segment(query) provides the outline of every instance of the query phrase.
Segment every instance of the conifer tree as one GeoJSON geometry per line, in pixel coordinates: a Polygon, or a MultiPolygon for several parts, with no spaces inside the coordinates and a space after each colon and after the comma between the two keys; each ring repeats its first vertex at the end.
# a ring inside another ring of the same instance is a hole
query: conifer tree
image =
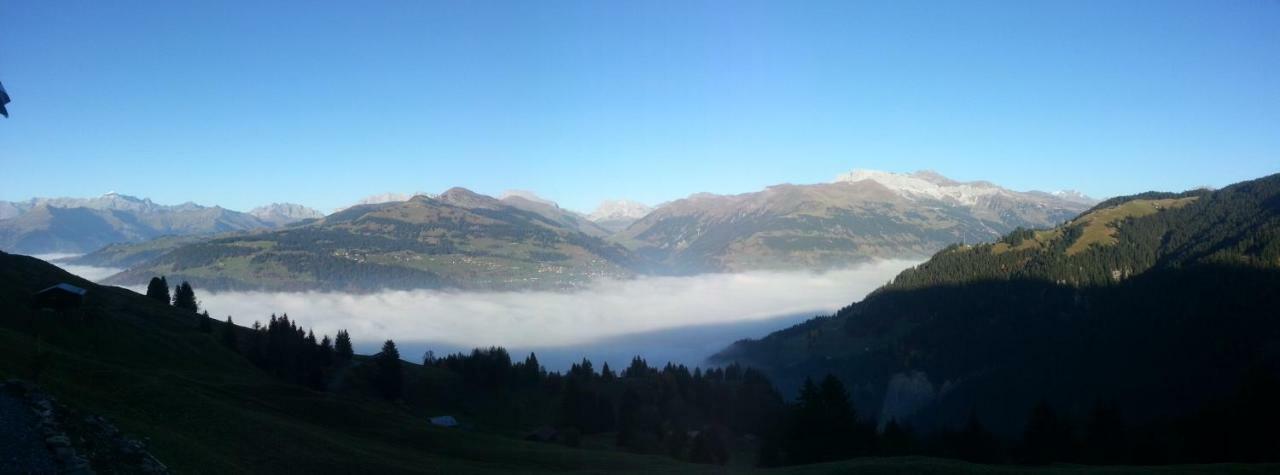
{"type": "Polygon", "coordinates": [[[402,364],[398,350],[392,340],[387,340],[379,353],[375,357],[376,372],[375,379],[376,384],[383,397],[389,400],[395,400],[401,396],[403,383],[401,370],[402,364]]]}
{"type": "Polygon", "coordinates": [[[616,379],[616,375],[609,366],[607,362],[604,362],[600,374],[602,380],[608,383],[612,382],[616,379]]]}
{"type": "Polygon", "coordinates": [[[236,332],[236,326],[235,326],[231,316],[228,316],[224,324],[222,331],[222,341],[225,346],[233,350],[238,350],[238,344],[236,332]]]}
{"type": "Polygon", "coordinates": [[[158,277],[152,277],[148,285],[146,296],[155,300],[160,301],[168,305],[171,301],[167,282],[163,276],[158,277]]]}
{"type": "Polygon", "coordinates": [[[335,346],[335,353],[338,361],[349,361],[354,356],[353,349],[349,334],[345,329],[338,331],[334,346],[335,346]]]}
{"type": "Polygon", "coordinates": [[[192,288],[188,282],[184,281],[176,287],[173,297],[173,306],[195,312],[198,311],[198,305],[196,297],[192,288]]]}
{"type": "Polygon", "coordinates": [[[201,332],[206,333],[210,333],[212,329],[211,319],[206,309],[205,311],[201,313],[199,327],[201,332]]]}
{"type": "Polygon", "coordinates": [[[318,358],[321,365],[325,367],[332,365],[334,356],[334,351],[332,342],[326,334],[320,342],[318,350],[318,358]]]}

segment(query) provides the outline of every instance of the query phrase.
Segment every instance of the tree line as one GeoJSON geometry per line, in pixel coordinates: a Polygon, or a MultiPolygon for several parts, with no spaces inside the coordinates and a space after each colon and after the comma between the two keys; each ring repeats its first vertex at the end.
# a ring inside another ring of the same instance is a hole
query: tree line
{"type": "Polygon", "coordinates": [[[168,305],[194,312],[199,311],[199,304],[192,287],[186,280],[174,287],[172,298],[169,289],[167,279],[163,276],[150,278],[150,280],[145,295],[148,297],[168,305]]]}

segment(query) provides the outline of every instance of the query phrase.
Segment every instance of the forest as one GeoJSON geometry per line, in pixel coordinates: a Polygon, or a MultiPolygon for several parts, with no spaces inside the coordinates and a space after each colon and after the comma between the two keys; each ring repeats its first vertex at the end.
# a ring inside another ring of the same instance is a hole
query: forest
{"type": "MultiPolygon", "coordinates": [[[[230,318],[220,322],[201,313],[199,328],[276,378],[319,391],[352,391],[354,386],[393,403],[451,411],[481,430],[489,430],[528,440],[577,447],[606,447],[627,452],[662,455],[687,462],[724,465],[786,466],[873,456],[927,455],[991,464],[1043,464],[1061,462],[1108,465],[1280,461],[1280,446],[1267,434],[1280,420],[1280,413],[1271,402],[1280,398],[1280,384],[1272,368],[1230,361],[1230,355],[1209,355],[1227,367],[1244,369],[1215,379],[1197,371],[1196,356],[1171,362],[1170,374],[1156,373],[1152,379],[1187,375],[1189,385],[1221,382],[1221,393],[1165,407],[1161,397],[1146,397],[1147,410],[1134,412],[1132,399],[1085,398],[1086,390],[1046,394],[1024,412],[1002,420],[1014,430],[990,430],[983,404],[971,404],[965,417],[934,425],[916,425],[910,420],[877,420],[876,414],[858,402],[837,371],[803,381],[794,399],[781,393],[763,372],[736,363],[703,369],[671,364],[652,366],[639,355],[621,370],[583,360],[562,373],[545,369],[534,354],[515,360],[500,346],[438,357],[428,351],[418,364],[405,361],[390,339],[372,356],[355,355],[350,333],[318,337],[283,314],[240,328],[230,318]]],[[[1223,279],[1225,274],[1203,275],[1195,284],[1213,280],[1251,292],[1280,283],[1247,273],[1223,279]]],[[[1088,384],[1114,384],[1104,375],[1090,377],[1077,372],[1095,366],[1052,368],[1067,379],[1088,384]]],[[[1246,312],[1205,338],[1235,334],[1263,317],[1246,312]]],[[[1030,307],[1021,311],[1038,312],[1075,298],[1066,293],[1049,299],[1046,308],[1030,307]]],[[[944,327],[936,337],[968,339],[962,328],[944,327]]],[[[1168,289],[1180,279],[1144,283],[1147,289],[1168,289]]],[[[927,299],[943,305],[960,305],[941,292],[927,299]]],[[[954,365],[988,356],[960,352],[954,365]]],[[[177,286],[183,302],[195,298],[188,284],[177,286]]],[[[1143,388],[1186,394],[1187,386],[1143,388]]],[[[1094,357],[1101,361],[1120,357],[1106,349],[1094,357]]],[[[1060,346],[1047,345],[1045,352],[1073,355],[1060,346]]],[[[996,345],[991,351],[1011,351],[996,345]]],[[[1258,342],[1271,337],[1259,333],[1258,342]]],[[[1062,389],[1047,383],[1046,390],[1062,389]]]]}

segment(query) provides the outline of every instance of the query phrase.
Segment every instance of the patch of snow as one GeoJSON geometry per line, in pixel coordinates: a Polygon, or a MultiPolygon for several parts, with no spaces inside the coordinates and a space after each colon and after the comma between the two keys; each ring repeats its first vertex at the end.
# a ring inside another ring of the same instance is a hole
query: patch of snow
{"type": "Polygon", "coordinates": [[[653,208],[638,202],[627,200],[605,200],[593,212],[588,215],[588,219],[594,222],[614,220],[636,220],[642,218],[651,212],[653,208]]]}
{"type": "Polygon", "coordinates": [[[919,172],[912,174],[907,174],[861,169],[857,169],[850,172],[842,174],[836,178],[835,182],[853,183],[863,181],[873,181],[908,199],[931,199],[956,203],[968,206],[976,205],[980,199],[994,195],[1009,194],[1009,191],[986,182],[959,183],[932,172],[919,172]]]}

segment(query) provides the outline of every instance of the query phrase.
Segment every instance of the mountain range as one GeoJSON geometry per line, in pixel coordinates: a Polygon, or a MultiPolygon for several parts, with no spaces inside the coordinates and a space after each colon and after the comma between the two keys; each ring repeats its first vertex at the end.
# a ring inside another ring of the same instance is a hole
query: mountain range
{"type": "Polygon", "coordinates": [[[278,227],[309,219],[314,219],[321,218],[325,215],[317,210],[296,204],[288,203],[272,203],[272,204],[255,208],[249,211],[248,214],[273,227],[278,227]]]}
{"type": "Polygon", "coordinates": [[[633,257],[626,249],[589,234],[590,222],[549,205],[514,196],[501,200],[455,187],[435,197],[420,194],[406,201],[355,206],[310,222],[280,230],[224,236],[188,243],[177,243],[167,251],[111,278],[108,282],[132,285],[162,274],[194,282],[211,289],[239,289],[372,291],[387,288],[421,288],[444,287],[501,289],[524,288],[562,288],[578,286],[597,278],[633,276],[633,257]]]}
{"type": "MultiPolygon", "coordinates": [[[[1170,417],[1200,417],[1247,389],[1252,371],[1280,367],[1280,320],[1275,319],[1280,287],[1280,174],[1215,190],[1196,190],[1180,193],[1149,193],[1108,199],[1061,225],[1045,230],[1017,229],[990,243],[950,245],[862,300],[836,312],[754,340],[741,341],[712,357],[718,363],[737,362],[762,369],[784,388],[797,388],[804,379],[834,374],[855,384],[852,395],[858,407],[875,415],[882,424],[893,419],[923,430],[958,427],[974,416],[1004,435],[1018,432],[1026,414],[1040,402],[1066,412],[1063,417],[1084,421],[1092,404],[1105,404],[1122,412],[1131,423],[1170,417]]],[[[914,188],[910,193],[935,199],[940,196],[914,188]]]]}
{"type": "Polygon", "coordinates": [[[35,253],[84,253],[115,243],[139,242],[167,235],[206,235],[224,232],[276,227],[319,214],[299,205],[279,204],[257,209],[252,213],[241,213],[216,206],[208,207],[190,203],[175,205],[159,205],[150,200],[114,193],[109,193],[95,198],[38,198],[17,202],[0,202],[0,248],[14,252],[35,253]]]}
{"type": "MultiPolygon", "coordinates": [[[[1033,466],[987,467],[979,464],[1058,461],[1099,465],[1209,463],[1214,465],[1125,469],[1224,473],[1274,470],[1225,462],[1275,461],[1280,330],[1280,174],[1211,191],[1152,193],[1109,199],[1050,230],[1015,229],[994,242],[950,245],[864,299],[837,312],[755,340],[742,341],[717,356],[723,368],[652,367],[639,356],[619,372],[583,361],[562,374],[545,371],[533,354],[521,362],[498,347],[408,363],[388,340],[378,356],[353,355],[323,335],[319,338],[286,316],[271,316],[265,325],[240,326],[122,288],[95,284],[33,257],[0,254],[0,368],[6,405],[21,404],[34,393],[52,425],[15,424],[10,437],[72,446],[94,466],[132,472],[163,463],[176,470],[233,472],[330,471],[418,472],[425,465],[460,474],[544,470],[551,472],[700,473],[709,470],[679,461],[707,463],[704,432],[720,432],[721,471],[788,463],[779,473],[1031,471],[1033,466]],[[806,445],[822,446],[828,438],[859,448],[854,461],[804,465],[806,445]],[[77,290],[78,299],[32,298],[52,288],[77,290]],[[433,427],[427,422],[442,413],[468,428],[433,427]],[[572,434],[560,437],[511,436],[552,431],[572,434]],[[701,430],[662,430],[689,421],[701,430]],[[791,383],[780,395],[773,387],[774,377],[791,383]],[[67,436],[47,436],[54,426],[67,436]]],[[[300,242],[341,239],[379,241],[383,235],[413,234],[472,240],[541,226],[543,241],[567,247],[575,233],[546,217],[461,188],[440,195],[360,207],[276,231],[195,240],[155,258],[201,259],[192,246],[248,248],[255,258],[288,266],[292,235],[300,242]]],[[[1057,465],[1048,471],[1090,471],[1057,465]]]]}
{"type": "MultiPolygon", "coordinates": [[[[110,282],[136,286],[157,273],[188,279],[204,288],[322,289],[375,290],[380,287],[571,288],[601,277],[615,278],[646,274],[678,275],[753,270],[820,270],[847,266],[880,258],[923,258],[952,242],[982,242],[1019,227],[1046,227],[1062,222],[1087,208],[1093,201],[1073,195],[1013,191],[985,182],[960,183],[931,172],[904,174],[856,170],[830,183],[774,186],[762,191],[737,195],[697,194],[652,208],[625,200],[606,202],[588,216],[562,207],[529,191],[507,191],[500,199],[457,188],[439,194],[383,195],[327,216],[296,205],[271,205],[246,214],[224,211],[240,218],[243,225],[211,227],[200,232],[164,232],[158,229],[123,237],[106,236],[94,243],[118,242],[76,259],[75,264],[132,268],[110,282]],[[154,241],[139,242],[165,234],[176,236],[154,241]]],[[[25,215],[0,222],[0,230],[20,224],[25,215]]],[[[27,231],[24,242],[38,242],[41,235],[27,231]]],[[[84,252],[90,245],[52,247],[84,252]]]]}
{"type": "Polygon", "coordinates": [[[806,185],[778,185],[759,192],[734,195],[698,194],[668,203],[618,233],[614,238],[641,256],[682,272],[733,271],[760,269],[820,269],[847,266],[879,257],[922,258],[950,243],[988,241],[1018,227],[1043,227],[1060,223],[1085,209],[1091,202],[1064,199],[1048,193],[1011,191],[985,182],[959,183],[932,172],[905,174],[856,170],[830,183],[806,185]]]}

